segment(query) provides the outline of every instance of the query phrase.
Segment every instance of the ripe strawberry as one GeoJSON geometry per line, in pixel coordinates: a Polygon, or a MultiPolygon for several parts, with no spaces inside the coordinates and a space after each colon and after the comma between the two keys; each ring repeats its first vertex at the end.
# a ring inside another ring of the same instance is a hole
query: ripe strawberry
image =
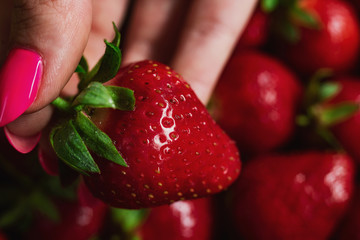
{"type": "Polygon", "coordinates": [[[30,232],[27,233],[26,239],[34,239],[74,240],[87,240],[97,234],[103,223],[108,207],[101,201],[93,197],[84,186],[80,185],[79,191],[82,192],[79,194],[80,198],[75,201],[65,200],[57,201],[57,205],[60,216],[59,221],[53,221],[42,215],[38,215],[35,219],[34,225],[31,228],[30,232]]]}
{"type": "Polygon", "coordinates": [[[91,117],[94,123],[111,138],[117,148],[127,163],[128,167],[118,165],[97,156],[93,156],[101,172],[102,173],[90,173],[85,178],[86,184],[94,195],[113,206],[124,208],[136,208],[151,207],[171,203],[178,200],[190,199],[207,196],[227,188],[237,177],[240,171],[239,155],[234,144],[215,123],[194,93],[179,75],[168,67],[160,63],[151,61],[142,61],[128,66],[121,69],[116,77],[106,84],[129,88],[135,91],[136,106],[134,111],[122,111],[106,109],[96,109],[91,117]]]}
{"type": "Polygon", "coordinates": [[[341,72],[346,71],[352,68],[358,55],[360,40],[360,28],[357,17],[353,10],[346,1],[336,0],[299,0],[298,3],[301,9],[309,13],[319,25],[314,29],[307,26],[302,26],[302,24],[295,21],[294,24],[298,26],[300,38],[296,43],[281,44],[279,50],[283,53],[286,60],[297,70],[301,73],[308,74],[312,74],[320,68],[330,68],[337,72],[341,72]]]}
{"type": "Polygon", "coordinates": [[[263,12],[260,8],[257,8],[248,23],[237,44],[235,51],[239,51],[244,48],[256,48],[260,47],[264,45],[266,41],[268,36],[269,20],[267,14],[263,12]]]}
{"type": "Polygon", "coordinates": [[[141,240],[166,240],[170,239],[175,240],[207,240],[211,239],[212,221],[213,221],[211,213],[211,204],[209,199],[205,198],[201,199],[186,201],[179,201],[168,206],[162,206],[152,209],[149,215],[146,219],[144,223],[139,229],[138,234],[141,240]]]}
{"type": "Polygon", "coordinates": [[[247,239],[290,239],[294,240],[298,239],[319,240],[326,239],[345,212],[353,191],[354,169],[352,161],[346,154],[315,152],[304,152],[290,155],[269,155],[261,156],[248,162],[243,168],[243,172],[233,190],[235,197],[233,204],[236,225],[242,235],[247,239]]]}
{"type": "Polygon", "coordinates": [[[359,205],[360,197],[360,191],[359,187],[357,187],[356,194],[353,199],[352,198],[351,204],[344,218],[338,228],[335,235],[336,237],[333,239],[344,240],[360,240],[360,234],[359,230],[360,226],[360,203],[359,205]]]}
{"type": "Polygon", "coordinates": [[[1,231],[0,233],[0,240],[6,240],[7,239],[3,233],[1,231]]]}
{"type": "Polygon", "coordinates": [[[275,59],[261,53],[253,51],[242,51],[232,56],[225,69],[214,92],[214,116],[219,124],[237,143],[242,153],[250,153],[265,152],[280,146],[289,138],[293,131],[294,125],[294,117],[301,90],[300,85],[294,75],[283,65],[275,59]]]}
{"type": "MultiPolygon", "coordinates": [[[[360,112],[358,111],[348,118],[334,125],[331,129],[337,139],[349,154],[358,162],[360,162],[360,152],[359,145],[357,140],[357,136],[360,132],[360,112]]],[[[332,105],[344,103],[348,102],[358,104],[360,104],[360,82],[358,78],[350,77],[339,77],[332,80],[333,83],[339,84],[340,89],[338,93],[334,96],[327,102],[323,104],[327,105],[332,105]]]]}

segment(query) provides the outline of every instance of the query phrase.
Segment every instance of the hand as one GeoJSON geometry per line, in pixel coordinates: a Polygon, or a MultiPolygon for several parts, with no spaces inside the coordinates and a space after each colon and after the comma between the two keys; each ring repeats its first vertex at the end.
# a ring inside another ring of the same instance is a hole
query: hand
{"type": "Polygon", "coordinates": [[[183,76],[190,84],[202,102],[206,103],[226,62],[256,3],[256,0],[200,0],[194,1],[172,0],[139,0],[132,2],[125,0],[104,0],[100,1],[82,0],[10,0],[0,2],[0,58],[4,63],[0,73],[0,126],[5,126],[5,131],[9,140],[15,148],[24,153],[29,151],[38,143],[39,133],[47,124],[52,114],[52,109],[49,105],[58,95],[74,93],[76,80],[72,75],[82,55],[88,59],[89,65],[93,66],[104,50],[103,38],[111,40],[113,32],[111,21],[117,22],[122,27],[126,14],[129,14],[129,22],[126,26],[126,31],[122,32],[124,44],[123,53],[123,64],[144,59],[153,59],[168,64],[183,76]]]}

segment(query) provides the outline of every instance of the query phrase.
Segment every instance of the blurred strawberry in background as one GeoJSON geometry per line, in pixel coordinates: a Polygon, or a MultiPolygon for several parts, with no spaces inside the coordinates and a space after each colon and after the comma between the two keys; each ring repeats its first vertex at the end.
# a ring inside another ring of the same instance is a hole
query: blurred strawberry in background
{"type": "Polygon", "coordinates": [[[236,52],[230,59],[222,75],[214,92],[213,103],[211,110],[215,119],[219,124],[236,142],[242,154],[246,153],[253,154],[269,151],[281,146],[292,135],[295,125],[294,120],[297,107],[301,94],[302,88],[297,78],[289,69],[276,59],[266,54],[252,50],[236,52]]]}

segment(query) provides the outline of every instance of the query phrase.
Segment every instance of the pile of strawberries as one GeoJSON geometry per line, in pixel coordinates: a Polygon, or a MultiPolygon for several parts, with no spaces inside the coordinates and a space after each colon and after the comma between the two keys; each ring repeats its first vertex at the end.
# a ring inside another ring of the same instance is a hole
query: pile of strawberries
{"type": "Polygon", "coordinates": [[[57,109],[48,128],[44,130],[40,144],[33,152],[23,155],[11,149],[3,133],[0,138],[0,239],[105,240],[109,239],[178,240],[242,239],[247,240],[290,240],[360,239],[360,183],[359,179],[360,145],[356,135],[360,132],[360,72],[357,68],[360,63],[360,2],[351,0],[261,0],[258,5],[225,68],[207,107],[203,106],[191,88],[180,75],[164,64],[149,60],[134,63],[121,68],[120,35],[116,32],[114,40],[106,43],[106,52],[93,69],[89,69],[85,59],[81,59],[76,71],[80,77],[79,92],[76,96],[56,99],[53,104],[57,109]]]}
{"type": "Polygon", "coordinates": [[[360,73],[358,69],[360,57],[360,43],[359,6],[357,1],[324,0],[304,0],[300,1],[263,1],[255,12],[225,69],[215,91],[212,106],[213,115],[220,125],[236,142],[243,160],[243,168],[239,177],[226,196],[228,213],[232,220],[232,226],[226,230],[236,229],[236,239],[360,239],[360,187],[358,179],[360,158],[360,147],[357,137],[360,132],[360,115],[359,111],[360,91],[360,73]]]}

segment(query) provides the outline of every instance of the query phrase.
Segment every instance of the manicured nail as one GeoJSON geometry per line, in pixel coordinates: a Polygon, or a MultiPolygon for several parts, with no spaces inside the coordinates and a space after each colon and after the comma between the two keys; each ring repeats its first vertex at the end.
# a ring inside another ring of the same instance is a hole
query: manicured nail
{"type": "Polygon", "coordinates": [[[12,146],[19,152],[25,154],[31,152],[36,146],[40,140],[41,134],[42,133],[39,133],[33,136],[25,137],[21,137],[16,135],[9,131],[7,127],[4,127],[4,131],[7,139],[12,146]]]}
{"type": "Polygon", "coordinates": [[[40,55],[33,51],[19,48],[14,48],[9,54],[6,61],[0,71],[0,127],[1,127],[13,121],[26,111],[29,106],[34,102],[42,75],[43,69],[42,59],[40,55]]]}

